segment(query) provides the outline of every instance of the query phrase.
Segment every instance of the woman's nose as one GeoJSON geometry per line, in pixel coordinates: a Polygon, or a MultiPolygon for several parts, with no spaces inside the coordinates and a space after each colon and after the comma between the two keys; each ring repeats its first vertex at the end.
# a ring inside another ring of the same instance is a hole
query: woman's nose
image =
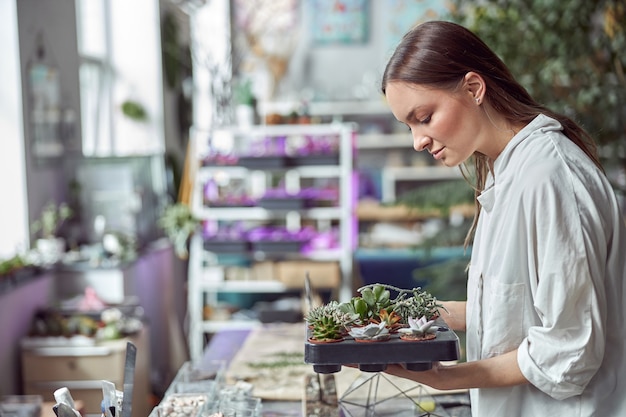
{"type": "Polygon", "coordinates": [[[420,136],[414,135],[413,138],[413,146],[416,151],[420,152],[427,149],[430,145],[432,141],[431,140],[428,136],[420,136]]]}

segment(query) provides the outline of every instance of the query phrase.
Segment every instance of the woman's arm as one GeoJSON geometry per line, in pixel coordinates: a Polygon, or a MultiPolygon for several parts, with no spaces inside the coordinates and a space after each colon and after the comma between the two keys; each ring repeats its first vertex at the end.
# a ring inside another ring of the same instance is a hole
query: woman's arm
{"type": "Polygon", "coordinates": [[[409,371],[401,365],[389,365],[384,372],[393,375],[424,384],[439,390],[505,387],[529,383],[518,366],[516,349],[507,353],[487,359],[451,365],[442,365],[438,363],[433,364],[433,368],[427,371],[409,371]]]}
{"type": "Polygon", "coordinates": [[[457,331],[466,331],[466,301],[442,301],[441,303],[445,309],[439,309],[440,315],[441,317],[452,330],[457,331]]]}

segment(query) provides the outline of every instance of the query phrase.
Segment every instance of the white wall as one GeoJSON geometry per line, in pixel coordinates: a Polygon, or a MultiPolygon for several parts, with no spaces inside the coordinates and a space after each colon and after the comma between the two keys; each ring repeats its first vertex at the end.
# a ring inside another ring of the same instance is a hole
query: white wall
{"type": "Polygon", "coordinates": [[[0,49],[3,53],[3,58],[0,62],[0,132],[2,132],[2,142],[0,154],[0,166],[4,175],[0,180],[0,192],[11,205],[0,207],[0,229],[3,235],[0,239],[0,258],[12,256],[18,250],[26,248],[29,244],[28,235],[27,202],[25,190],[25,166],[23,144],[24,138],[22,120],[22,98],[20,86],[21,81],[20,74],[16,9],[14,0],[0,0],[0,49]],[[14,245],[25,245],[20,248],[14,245]]]}

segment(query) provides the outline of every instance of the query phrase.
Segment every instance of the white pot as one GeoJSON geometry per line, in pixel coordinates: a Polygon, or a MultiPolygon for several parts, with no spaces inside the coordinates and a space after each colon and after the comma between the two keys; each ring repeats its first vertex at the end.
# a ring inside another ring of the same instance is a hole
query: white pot
{"type": "Polygon", "coordinates": [[[39,253],[41,257],[42,262],[46,264],[54,264],[60,260],[65,251],[65,241],[63,238],[55,237],[53,238],[41,238],[36,241],[36,248],[39,253]]]}
{"type": "Polygon", "coordinates": [[[235,113],[236,121],[237,125],[241,127],[251,127],[254,123],[254,108],[249,105],[237,105],[235,109],[235,113]]]}

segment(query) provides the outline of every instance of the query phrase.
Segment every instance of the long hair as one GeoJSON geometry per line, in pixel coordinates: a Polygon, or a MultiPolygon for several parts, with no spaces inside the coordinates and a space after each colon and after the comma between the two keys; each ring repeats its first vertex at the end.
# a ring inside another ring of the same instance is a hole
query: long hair
{"type": "MultiPolygon", "coordinates": [[[[563,127],[563,133],[583,150],[602,171],[594,139],[580,126],[568,117],[550,110],[535,101],[524,88],[517,82],[508,68],[496,54],[476,35],[462,26],[451,22],[441,21],[429,21],[415,27],[405,34],[389,60],[382,77],[381,90],[385,95],[388,83],[393,81],[428,86],[453,92],[461,84],[464,76],[471,71],[481,74],[487,86],[485,98],[493,109],[503,116],[510,124],[527,124],[540,114],[544,114],[559,121],[563,127]]],[[[466,247],[470,244],[477,225],[480,212],[480,204],[477,199],[484,187],[492,162],[484,155],[476,152],[471,160],[464,163],[465,171],[461,165],[461,171],[468,182],[471,162],[474,168],[475,212],[473,222],[465,240],[466,247]]]]}

